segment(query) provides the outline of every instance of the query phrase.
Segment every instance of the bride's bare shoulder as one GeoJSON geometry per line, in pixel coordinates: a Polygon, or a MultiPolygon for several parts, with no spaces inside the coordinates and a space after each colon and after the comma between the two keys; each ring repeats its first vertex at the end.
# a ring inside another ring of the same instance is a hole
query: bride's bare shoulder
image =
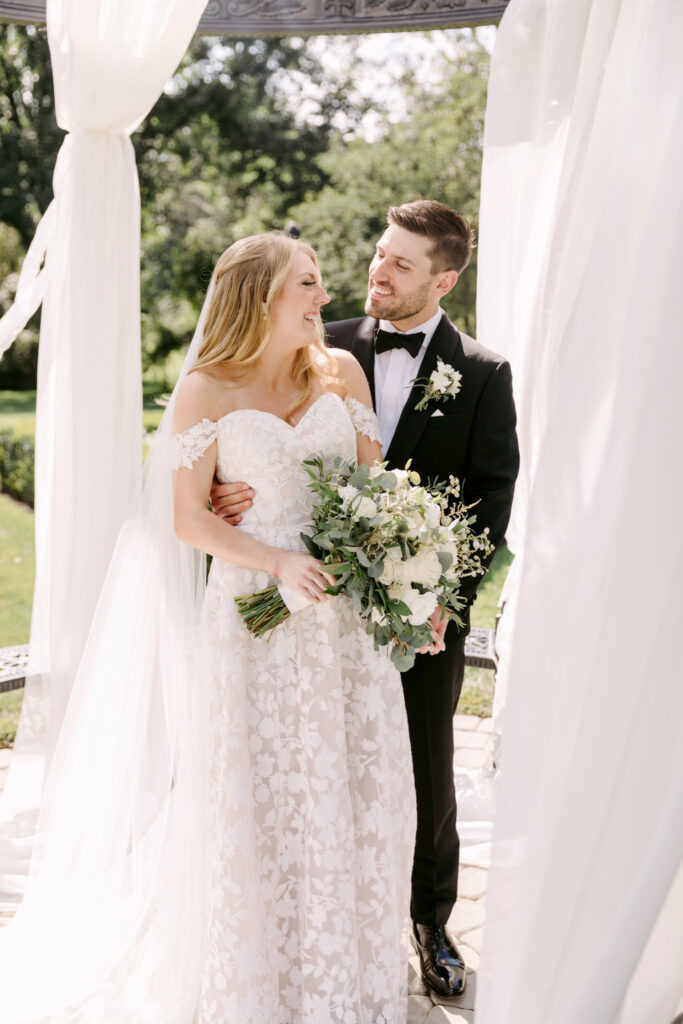
{"type": "Polygon", "coordinates": [[[174,426],[176,431],[181,432],[205,419],[216,421],[229,410],[231,389],[229,380],[209,370],[198,370],[188,374],[180,384],[178,388],[174,413],[174,426]]]}
{"type": "Polygon", "coordinates": [[[331,389],[339,392],[343,398],[349,395],[371,405],[369,387],[365,373],[360,363],[349,351],[339,348],[331,348],[326,351],[336,367],[335,375],[340,383],[331,389]]]}

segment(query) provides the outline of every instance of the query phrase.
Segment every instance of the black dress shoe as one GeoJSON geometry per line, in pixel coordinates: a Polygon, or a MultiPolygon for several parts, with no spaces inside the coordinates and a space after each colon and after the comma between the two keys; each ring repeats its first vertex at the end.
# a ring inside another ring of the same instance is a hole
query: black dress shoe
{"type": "Polygon", "coordinates": [[[428,989],[443,997],[454,997],[463,994],[466,984],[466,966],[454,943],[443,926],[430,926],[413,922],[411,937],[420,961],[422,979],[428,989]]]}

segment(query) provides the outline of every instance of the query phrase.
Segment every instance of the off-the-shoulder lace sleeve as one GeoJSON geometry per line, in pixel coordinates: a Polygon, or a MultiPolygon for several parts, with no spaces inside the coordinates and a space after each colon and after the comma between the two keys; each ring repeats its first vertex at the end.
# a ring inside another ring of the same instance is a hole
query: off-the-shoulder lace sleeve
{"type": "Polygon", "coordinates": [[[372,441],[377,441],[381,443],[377,418],[373,410],[356,399],[347,395],[345,402],[348,411],[353,424],[357,432],[362,434],[372,441]]]}
{"type": "Polygon", "coordinates": [[[174,446],[174,453],[173,468],[177,470],[181,468],[192,468],[193,464],[201,457],[217,436],[217,424],[206,418],[182,432],[175,434],[173,438],[174,446]]]}

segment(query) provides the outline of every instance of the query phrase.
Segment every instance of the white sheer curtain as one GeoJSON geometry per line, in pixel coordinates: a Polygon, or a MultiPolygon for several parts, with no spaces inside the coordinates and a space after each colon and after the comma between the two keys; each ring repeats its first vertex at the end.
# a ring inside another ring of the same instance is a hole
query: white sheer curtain
{"type": "Polygon", "coordinates": [[[55,198],[42,221],[20,279],[15,305],[0,324],[0,352],[5,350],[43,299],[36,419],[36,576],[28,677],[22,717],[0,816],[0,891],[22,887],[45,763],[54,747],[97,598],[125,511],[140,480],[142,431],[139,299],[139,192],[131,134],[151,108],[191,40],[207,0],[47,0],[47,19],[58,124],[68,132],[58,158],[54,179],[55,198]]]}
{"type": "Polygon", "coordinates": [[[512,0],[499,31],[492,66],[486,126],[480,239],[478,337],[513,361],[524,461],[510,538],[518,556],[505,653],[507,687],[496,823],[477,1009],[477,1024],[671,1024],[683,997],[683,688],[681,684],[680,625],[683,615],[683,347],[681,343],[683,242],[683,4],[661,0],[512,0]]]}

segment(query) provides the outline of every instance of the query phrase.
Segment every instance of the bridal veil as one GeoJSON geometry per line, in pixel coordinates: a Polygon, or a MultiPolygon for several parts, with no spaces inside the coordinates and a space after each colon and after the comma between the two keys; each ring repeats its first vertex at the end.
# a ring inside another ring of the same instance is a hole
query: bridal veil
{"type": "MultiPolygon", "coordinates": [[[[194,1013],[202,955],[205,722],[201,667],[196,663],[195,624],[205,582],[205,557],[176,539],[173,521],[174,406],[177,384],[157,431],[145,467],[144,482],[121,531],[98,604],[46,782],[31,873],[23,903],[9,927],[0,932],[0,986],[5,1024],[62,1023],[188,1024],[194,1013]]],[[[179,382],[196,359],[211,291],[211,286],[179,382]]]]}

